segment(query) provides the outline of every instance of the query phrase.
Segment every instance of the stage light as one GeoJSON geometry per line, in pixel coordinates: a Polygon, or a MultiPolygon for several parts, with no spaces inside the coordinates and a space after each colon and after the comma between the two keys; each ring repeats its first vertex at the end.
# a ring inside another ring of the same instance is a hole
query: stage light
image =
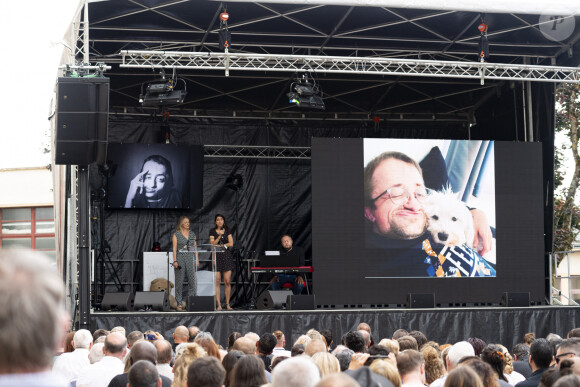
{"type": "Polygon", "coordinates": [[[306,108],[310,108],[324,110],[325,106],[324,102],[320,96],[314,95],[309,96],[305,97],[301,97],[296,93],[290,93],[287,94],[289,98],[289,102],[294,104],[299,107],[306,108]]]}
{"type": "Polygon", "coordinates": [[[309,80],[307,74],[303,74],[301,78],[297,78],[290,86],[290,91],[287,95],[290,103],[302,108],[310,108],[324,110],[325,106],[324,102],[322,98],[322,93],[317,83],[313,80],[309,80]]]}
{"type": "Polygon", "coordinates": [[[144,107],[155,106],[160,106],[172,104],[182,104],[187,94],[185,81],[175,77],[175,73],[171,79],[165,79],[165,73],[162,69],[161,75],[161,79],[143,83],[141,86],[141,93],[139,97],[139,101],[144,107]],[[180,80],[183,84],[183,89],[176,90],[175,86],[180,80]]]}
{"type": "Polygon", "coordinates": [[[184,102],[185,97],[187,93],[181,90],[174,90],[166,93],[154,94],[148,93],[140,96],[139,101],[144,107],[155,106],[159,106],[171,104],[180,104],[184,102]]]}

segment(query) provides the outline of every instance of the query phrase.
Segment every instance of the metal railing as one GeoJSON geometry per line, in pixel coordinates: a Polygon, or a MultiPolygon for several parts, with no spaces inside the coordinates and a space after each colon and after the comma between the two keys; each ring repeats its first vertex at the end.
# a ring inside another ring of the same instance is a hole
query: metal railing
{"type": "Polygon", "coordinates": [[[574,290],[579,290],[573,288],[572,280],[580,277],[580,275],[571,275],[571,253],[578,254],[580,260],[580,251],[562,251],[560,252],[554,252],[550,253],[550,276],[552,284],[550,294],[550,305],[573,305],[578,306],[580,304],[574,300],[573,296],[574,290]],[[555,279],[559,279],[562,281],[567,281],[568,294],[564,294],[561,289],[554,286],[555,279]],[[566,259],[566,265],[567,265],[565,273],[559,273],[558,267],[558,263],[564,259],[566,259]],[[568,303],[562,302],[562,298],[568,303]]]}

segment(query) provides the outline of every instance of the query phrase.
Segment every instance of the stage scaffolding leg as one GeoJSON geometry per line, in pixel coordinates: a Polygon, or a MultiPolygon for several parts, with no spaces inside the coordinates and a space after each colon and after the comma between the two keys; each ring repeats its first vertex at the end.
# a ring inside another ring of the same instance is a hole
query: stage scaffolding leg
{"type": "Polygon", "coordinates": [[[89,329],[90,295],[90,223],[89,204],[90,200],[89,189],[89,176],[88,165],[78,167],[77,189],[78,226],[79,237],[78,242],[79,249],[78,256],[79,284],[79,324],[80,329],[89,329]]]}

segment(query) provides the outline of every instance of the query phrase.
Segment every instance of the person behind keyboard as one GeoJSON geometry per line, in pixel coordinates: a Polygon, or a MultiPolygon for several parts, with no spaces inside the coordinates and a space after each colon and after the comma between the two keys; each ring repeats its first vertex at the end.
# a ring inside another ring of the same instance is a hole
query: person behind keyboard
{"type": "MultiPolygon", "coordinates": [[[[300,295],[305,284],[305,280],[301,275],[287,274],[279,274],[274,276],[271,283],[271,290],[280,290],[283,284],[289,283],[293,285],[292,291],[294,295],[300,295]]],[[[303,249],[298,246],[294,246],[292,238],[288,235],[284,235],[281,239],[283,249],[281,252],[281,257],[287,256],[298,257],[299,261],[299,266],[305,266],[305,258],[303,249]]]]}

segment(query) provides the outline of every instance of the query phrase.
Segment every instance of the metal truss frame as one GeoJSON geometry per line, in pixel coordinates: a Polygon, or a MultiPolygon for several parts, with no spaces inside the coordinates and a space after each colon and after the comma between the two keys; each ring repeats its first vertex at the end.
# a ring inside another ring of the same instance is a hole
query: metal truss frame
{"type": "Polygon", "coordinates": [[[221,145],[204,145],[204,157],[221,158],[250,158],[273,159],[305,159],[309,160],[311,157],[311,147],[292,147],[270,146],[243,146],[221,145]]]}
{"type": "Polygon", "coordinates": [[[507,80],[580,83],[580,68],[549,66],[506,64],[479,62],[442,61],[387,58],[321,56],[229,53],[153,51],[139,50],[124,50],[120,52],[122,60],[120,67],[131,68],[172,68],[194,70],[225,70],[227,75],[230,70],[249,71],[306,72],[388,75],[400,75],[424,77],[479,79],[483,83],[484,79],[495,80],[507,80]]]}

